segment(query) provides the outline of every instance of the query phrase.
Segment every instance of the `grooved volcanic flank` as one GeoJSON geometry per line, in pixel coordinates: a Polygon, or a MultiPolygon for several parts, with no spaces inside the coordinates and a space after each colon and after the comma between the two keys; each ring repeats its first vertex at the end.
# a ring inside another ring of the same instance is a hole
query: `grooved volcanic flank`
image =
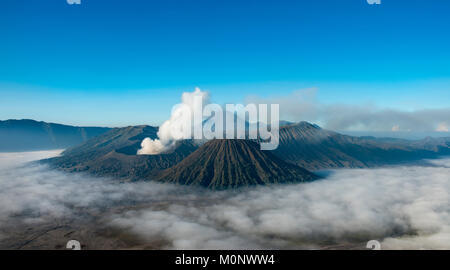
{"type": "Polygon", "coordinates": [[[224,189],[255,185],[264,185],[278,183],[293,183],[309,181],[317,179],[316,175],[302,168],[285,162],[275,156],[268,151],[261,151],[259,145],[255,142],[247,140],[213,140],[208,142],[194,152],[176,165],[162,172],[157,180],[164,182],[186,185],[204,186],[213,189],[224,189]]]}

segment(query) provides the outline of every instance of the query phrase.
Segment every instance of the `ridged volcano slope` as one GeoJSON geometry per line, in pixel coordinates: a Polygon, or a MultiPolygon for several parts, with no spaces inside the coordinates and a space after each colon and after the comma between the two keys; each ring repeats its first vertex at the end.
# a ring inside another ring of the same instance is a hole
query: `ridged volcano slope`
{"type": "Polygon", "coordinates": [[[93,175],[100,176],[109,176],[131,180],[146,180],[153,178],[153,174],[170,167],[174,165],[182,160],[198,148],[191,140],[180,141],[172,152],[158,155],[135,155],[142,141],[145,137],[156,138],[157,128],[149,126],[135,126],[133,127],[117,128],[92,139],[81,145],[67,150],[61,156],[41,161],[53,167],[69,172],[87,172],[93,175]]]}
{"type": "Polygon", "coordinates": [[[157,179],[158,181],[183,185],[203,186],[212,189],[222,189],[237,188],[242,186],[263,185],[279,183],[293,183],[311,181],[319,178],[314,174],[297,166],[286,162],[280,159],[268,151],[261,151],[259,145],[255,142],[247,140],[213,140],[206,143],[179,163],[176,165],[163,171],[157,179]]]}

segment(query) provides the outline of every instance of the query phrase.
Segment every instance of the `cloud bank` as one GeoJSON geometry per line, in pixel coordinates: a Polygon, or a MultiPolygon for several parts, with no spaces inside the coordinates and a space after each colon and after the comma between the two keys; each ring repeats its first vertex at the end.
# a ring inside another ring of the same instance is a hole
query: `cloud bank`
{"type": "Polygon", "coordinates": [[[318,101],[316,97],[318,89],[314,88],[296,91],[289,95],[271,98],[269,99],[256,96],[251,96],[247,97],[246,102],[251,103],[263,104],[268,102],[280,104],[280,113],[282,118],[296,121],[303,120],[318,123],[327,129],[345,131],[351,130],[368,131],[392,131],[397,132],[401,131],[424,132],[436,131],[437,132],[448,132],[450,124],[450,108],[436,109],[428,109],[412,111],[404,111],[392,109],[381,108],[372,104],[349,105],[343,104],[323,104],[318,101]]]}
{"type": "Polygon", "coordinates": [[[158,243],[158,247],[166,249],[263,249],[271,248],[296,249],[325,248],[338,245],[345,248],[362,247],[369,240],[375,239],[381,241],[383,249],[450,249],[450,159],[430,161],[427,166],[403,166],[374,169],[334,170],[325,180],[305,184],[264,187],[232,191],[217,192],[185,188],[148,182],[142,183],[119,183],[106,178],[92,178],[82,174],[67,174],[51,170],[44,166],[28,165],[11,168],[11,164],[24,160],[23,153],[19,155],[9,154],[0,154],[3,165],[9,159],[8,168],[0,170],[0,231],[9,234],[2,226],[18,219],[29,224],[38,224],[44,220],[55,222],[60,218],[74,216],[76,211],[99,209],[100,214],[110,207],[123,206],[122,210],[101,217],[102,222],[111,227],[137,235],[146,243],[158,243]]]}
{"type": "Polygon", "coordinates": [[[450,178],[450,160],[441,161],[440,167],[402,167],[378,169],[350,170],[337,171],[325,180],[307,184],[253,189],[242,193],[228,194],[221,200],[210,199],[208,204],[201,206],[174,204],[164,211],[147,209],[139,211],[130,211],[114,219],[113,224],[133,231],[149,239],[163,235],[168,241],[166,248],[183,249],[212,248],[280,248],[285,249],[308,248],[318,248],[333,244],[364,243],[372,239],[380,240],[384,249],[449,249],[450,231],[450,178]]]}

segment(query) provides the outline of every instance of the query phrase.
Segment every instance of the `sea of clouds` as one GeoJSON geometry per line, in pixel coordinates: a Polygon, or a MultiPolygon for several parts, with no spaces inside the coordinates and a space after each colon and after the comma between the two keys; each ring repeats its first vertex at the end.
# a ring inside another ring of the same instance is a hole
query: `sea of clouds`
{"type": "MultiPolygon", "coordinates": [[[[235,191],[216,192],[149,182],[121,183],[105,178],[93,178],[83,174],[69,174],[52,170],[45,166],[26,162],[55,155],[59,151],[24,153],[0,153],[0,226],[20,217],[21,222],[33,224],[75,215],[74,209],[97,209],[124,204],[143,205],[143,207],[134,207],[102,218],[108,225],[137,235],[149,242],[164,239],[164,249],[257,249],[274,248],[287,249],[320,248],[328,246],[364,243],[373,239],[381,241],[383,249],[450,249],[450,159],[433,160],[423,165],[390,167],[374,169],[348,169],[328,172],[325,179],[313,183],[252,188],[235,191]]],[[[8,232],[1,229],[0,241],[8,232]]]]}

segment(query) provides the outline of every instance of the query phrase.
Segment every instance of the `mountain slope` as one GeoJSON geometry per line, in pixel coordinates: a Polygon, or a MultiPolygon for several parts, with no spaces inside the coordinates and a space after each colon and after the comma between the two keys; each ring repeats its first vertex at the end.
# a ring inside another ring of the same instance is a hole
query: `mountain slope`
{"type": "Polygon", "coordinates": [[[115,128],[106,133],[94,138],[79,146],[68,149],[61,154],[63,156],[41,161],[68,172],[87,172],[94,175],[101,176],[110,176],[132,180],[140,180],[149,178],[157,171],[168,168],[179,162],[198,148],[190,141],[185,141],[178,143],[175,151],[159,155],[136,155],[142,140],[147,137],[156,138],[157,128],[149,126],[131,126],[123,128],[115,128]]]}
{"type": "Polygon", "coordinates": [[[276,183],[290,183],[310,181],[318,178],[315,175],[304,169],[285,162],[275,156],[268,151],[261,151],[259,145],[255,142],[247,140],[213,140],[206,143],[178,164],[162,172],[157,179],[159,181],[184,185],[188,185],[201,186],[213,189],[220,189],[237,188],[243,186],[275,184],[276,183]]]}
{"type": "Polygon", "coordinates": [[[393,164],[437,157],[450,154],[450,138],[428,138],[419,141],[366,137],[353,137],[326,130],[305,122],[291,124],[280,128],[280,145],[275,151],[260,151],[258,143],[248,140],[217,140],[209,141],[199,148],[197,141],[187,140],[179,142],[177,146],[172,152],[159,155],[136,155],[142,141],[145,137],[156,138],[158,128],[149,126],[134,126],[123,128],[116,128],[89,140],[81,145],[66,150],[62,156],[43,161],[54,167],[70,172],[86,172],[99,176],[109,176],[130,180],[151,180],[156,179],[160,181],[191,185],[198,185],[218,189],[260,184],[293,182],[314,179],[308,171],[335,168],[359,168],[393,164]]]}
{"type": "Polygon", "coordinates": [[[7,120],[5,121],[0,121],[0,152],[28,151],[39,150],[62,149],[80,144],[94,137],[110,130],[110,128],[94,127],[78,127],[58,124],[34,121],[35,120],[7,120]]]}
{"type": "Polygon", "coordinates": [[[367,137],[356,137],[344,135],[331,131],[323,129],[315,125],[305,122],[284,126],[280,128],[280,143],[278,148],[273,153],[286,161],[293,163],[310,170],[314,170],[334,168],[359,168],[376,166],[411,161],[427,158],[435,158],[441,155],[446,155],[450,154],[450,138],[429,138],[424,140],[416,141],[389,139],[384,138],[380,139],[367,137]]]}

